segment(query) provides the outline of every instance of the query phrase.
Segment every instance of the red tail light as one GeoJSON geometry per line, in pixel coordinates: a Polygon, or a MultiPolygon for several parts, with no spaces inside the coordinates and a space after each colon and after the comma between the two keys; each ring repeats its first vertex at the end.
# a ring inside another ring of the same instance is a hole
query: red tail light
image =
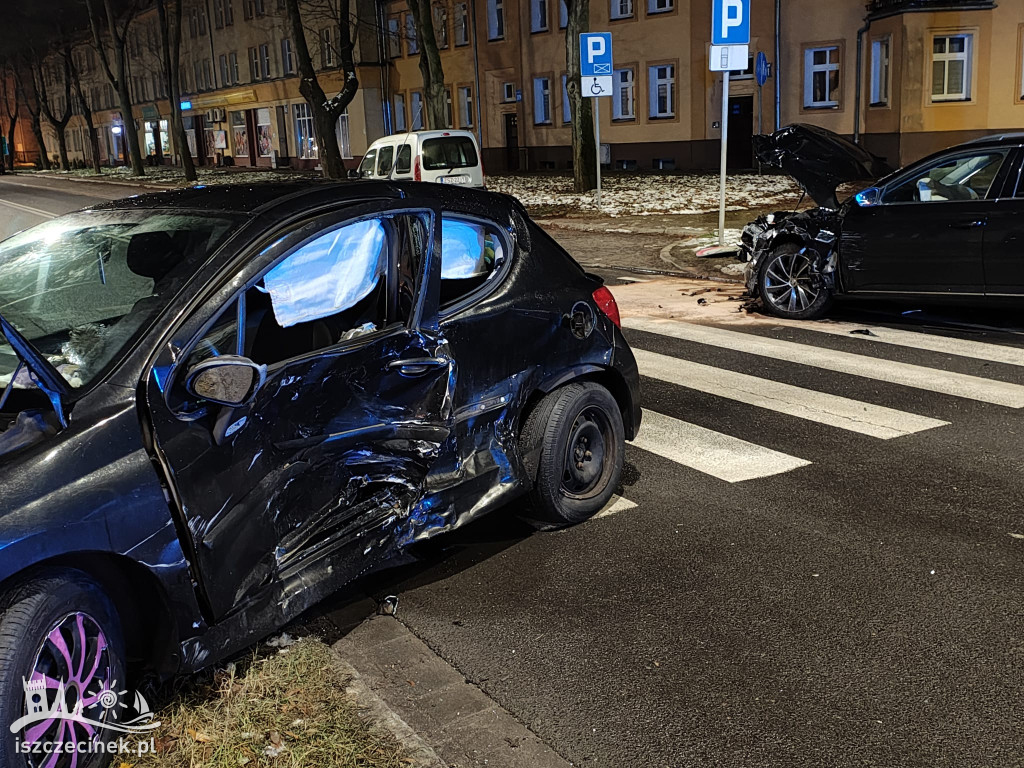
{"type": "Polygon", "coordinates": [[[594,300],[598,307],[617,327],[621,328],[621,321],[618,306],[610,290],[604,286],[600,286],[592,295],[594,300]]]}
{"type": "Polygon", "coordinates": [[[414,163],[414,181],[421,181],[422,179],[420,158],[419,155],[416,155],[414,163]]]}

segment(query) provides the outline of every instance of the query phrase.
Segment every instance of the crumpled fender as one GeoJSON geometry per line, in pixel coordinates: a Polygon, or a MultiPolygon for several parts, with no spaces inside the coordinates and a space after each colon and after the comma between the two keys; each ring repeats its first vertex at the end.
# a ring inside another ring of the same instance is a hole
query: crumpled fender
{"type": "Polygon", "coordinates": [[[772,214],[760,217],[746,226],[743,231],[741,250],[748,256],[744,275],[746,287],[751,296],[758,297],[758,275],[763,258],[783,244],[793,243],[816,254],[813,267],[815,274],[819,275],[830,290],[836,290],[838,227],[834,211],[819,208],[796,214],[772,214]]]}

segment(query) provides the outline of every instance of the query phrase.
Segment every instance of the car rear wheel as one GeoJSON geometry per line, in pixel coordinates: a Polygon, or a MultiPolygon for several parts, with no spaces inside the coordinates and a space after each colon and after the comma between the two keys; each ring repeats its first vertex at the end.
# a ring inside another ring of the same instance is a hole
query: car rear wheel
{"type": "Polygon", "coordinates": [[[618,405],[608,390],[597,384],[588,382],[567,385],[548,396],[533,413],[546,418],[528,429],[537,429],[541,448],[531,500],[534,518],[543,526],[557,528],[579,523],[589,518],[607,504],[620,480],[624,457],[624,426],[618,405]]]}
{"type": "Polygon", "coordinates": [[[771,252],[760,268],[758,287],[763,305],[767,312],[776,316],[791,319],[814,319],[820,317],[826,312],[832,301],[831,292],[820,276],[814,272],[814,255],[795,244],[784,244],[771,252]]]}
{"type": "Polygon", "coordinates": [[[79,571],[52,572],[22,584],[0,598],[0,725],[0,765],[22,768],[66,768],[101,768],[109,763],[110,754],[67,749],[72,745],[83,746],[95,738],[104,741],[116,740],[120,734],[85,723],[56,717],[36,718],[12,735],[9,727],[24,717],[44,711],[52,713],[59,704],[59,685],[63,683],[65,707],[72,712],[80,705],[84,719],[102,723],[116,719],[125,682],[124,653],[120,623],[112,603],[95,582],[79,571]],[[19,745],[62,745],[60,754],[30,751],[29,755],[18,749],[19,745]]]}

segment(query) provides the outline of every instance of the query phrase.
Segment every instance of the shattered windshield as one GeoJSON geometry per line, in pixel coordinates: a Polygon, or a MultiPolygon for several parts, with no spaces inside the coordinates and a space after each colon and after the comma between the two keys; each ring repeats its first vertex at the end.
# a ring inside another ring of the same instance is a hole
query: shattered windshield
{"type": "MultiPolygon", "coordinates": [[[[225,237],[237,219],[189,212],[166,213],[149,210],[74,213],[25,231],[0,243],[0,314],[54,366],[73,389],[86,386],[136,340],[189,277],[225,237]]],[[[7,340],[0,336],[0,391],[15,377],[15,390],[33,386],[29,371],[20,362],[7,340]]]]}

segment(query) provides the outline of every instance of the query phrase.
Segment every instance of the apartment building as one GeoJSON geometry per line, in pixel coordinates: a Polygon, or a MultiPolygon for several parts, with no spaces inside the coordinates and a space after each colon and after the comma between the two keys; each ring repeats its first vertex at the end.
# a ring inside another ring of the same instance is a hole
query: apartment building
{"type": "MultiPolygon", "coordinates": [[[[729,163],[738,169],[752,166],[750,135],[793,122],[811,122],[852,137],[893,163],[907,163],[935,149],[985,134],[1024,128],[1024,0],[780,0],[754,0],[749,67],[730,74],[729,163]],[[753,74],[753,57],[760,50],[773,62],[773,77],[759,90],[753,74]]],[[[433,0],[433,14],[447,90],[447,126],[477,132],[488,171],[568,168],[571,162],[570,116],[566,88],[566,7],[562,0],[433,0]]],[[[603,163],[617,169],[704,169],[718,166],[723,78],[708,71],[711,0],[590,0],[590,30],[613,33],[614,93],[599,100],[603,163]]],[[[183,98],[190,151],[201,163],[227,162],[235,165],[313,167],[318,162],[310,115],[298,91],[293,48],[281,0],[201,0],[188,8],[183,33],[183,98]]],[[[406,0],[359,0],[355,51],[361,90],[337,128],[342,151],[355,164],[369,143],[383,134],[426,127],[417,35],[406,0]]],[[[157,60],[155,11],[147,9],[133,28],[131,50],[134,121],[143,138],[144,154],[161,163],[175,154],[167,133],[167,104],[157,60]]],[[[99,116],[103,162],[123,162],[123,118],[88,46],[79,47],[99,116]]],[[[336,51],[337,23],[309,12],[307,38],[327,92],[342,86],[336,51]]],[[[89,150],[80,118],[74,118],[68,140],[76,155],[89,150]]]]}

